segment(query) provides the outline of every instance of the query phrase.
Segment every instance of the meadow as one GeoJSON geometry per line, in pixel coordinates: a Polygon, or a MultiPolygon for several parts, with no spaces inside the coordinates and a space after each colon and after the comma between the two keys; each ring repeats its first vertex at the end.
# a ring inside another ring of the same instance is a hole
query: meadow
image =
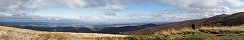
{"type": "Polygon", "coordinates": [[[127,35],[109,34],[105,34],[87,33],[76,33],[58,32],[47,32],[37,31],[25,29],[15,28],[9,27],[5,27],[1,26],[0,31],[0,40],[244,40],[244,25],[240,25],[242,26],[224,26],[206,27],[202,27],[198,29],[194,30],[189,28],[184,28],[179,30],[171,29],[167,30],[163,30],[154,34],[136,35],[127,35]]]}

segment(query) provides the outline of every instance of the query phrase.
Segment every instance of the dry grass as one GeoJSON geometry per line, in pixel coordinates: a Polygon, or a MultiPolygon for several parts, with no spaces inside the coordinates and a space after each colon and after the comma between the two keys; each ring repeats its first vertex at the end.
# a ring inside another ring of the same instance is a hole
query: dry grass
{"type": "Polygon", "coordinates": [[[223,30],[233,30],[244,31],[244,25],[239,25],[241,26],[223,26],[219,27],[221,26],[211,27],[202,27],[199,29],[210,29],[223,30]]]}
{"type": "Polygon", "coordinates": [[[187,28],[183,28],[185,29],[177,30],[172,29],[168,30],[163,30],[159,32],[158,32],[155,34],[141,35],[135,35],[131,37],[131,39],[140,40],[210,40],[211,39],[211,35],[210,35],[206,33],[201,32],[196,30],[194,30],[187,28]]]}
{"type": "Polygon", "coordinates": [[[199,32],[201,31],[196,31],[199,29],[195,30],[188,28],[183,28],[179,30],[172,29],[166,30],[164,30],[160,31],[155,33],[155,34],[166,35],[174,34],[178,33],[189,32],[199,32]]]}
{"type": "Polygon", "coordinates": [[[0,40],[96,40],[97,38],[106,37],[126,37],[126,35],[119,35],[109,34],[105,34],[89,33],[76,33],[60,32],[47,32],[37,31],[25,29],[23,29],[8,27],[0,26],[0,40]]]}
{"type": "Polygon", "coordinates": [[[90,33],[77,33],[59,32],[48,32],[36,31],[24,29],[14,28],[8,27],[4,27],[0,26],[0,40],[227,40],[243,40],[242,37],[244,37],[244,25],[240,25],[242,26],[230,26],[222,27],[202,27],[196,30],[195,30],[188,28],[184,28],[180,30],[176,30],[172,29],[168,30],[163,30],[155,34],[143,35],[134,35],[130,36],[122,35],[106,34],[90,33]],[[214,34],[221,34],[220,36],[214,34]]]}
{"type": "Polygon", "coordinates": [[[235,34],[239,34],[244,33],[244,25],[239,25],[241,26],[227,26],[217,27],[219,26],[215,27],[203,27],[199,29],[199,31],[207,33],[218,34],[231,34],[229,33],[235,34]]]}
{"type": "Polygon", "coordinates": [[[206,27],[202,27],[198,29],[194,30],[189,28],[185,28],[178,30],[173,29],[167,30],[163,30],[159,32],[156,32],[156,35],[170,35],[169,38],[174,39],[184,37],[188,36],[186,37],[193,37],[195,36],[191,36],[192,34],[196,36],[195,37],[200,38],[209,38],[210,36],[211,40],[244,40],[244,25],[239,25],[241,26],[220,26],[208,27],[210,26],[206,27]],[[200,33],[201,37],[195,35],[199,35],[200,33]],[[203,36],[205,35],[209,35],[207,36],[203,36]],[[202,35],[203,33],[204,35],[202,35]]]}
{"type": "Polygon", "coordinates": [[[198,30],[213,30],[213,31],[217,30],[221,30],[234,31],[244,31],[244,25],[239,25],[241,26],[216,26],[212,27],[206,26],[208,27],[202,27],[198,29],[194,30],[190,28],[183,28],[179,30],[173,29],[166,30],[162,30],[158,32],[154,33],[157,34],[164,34],[162,35],[176,33],[189,32],[202,32],[198,30]]]}

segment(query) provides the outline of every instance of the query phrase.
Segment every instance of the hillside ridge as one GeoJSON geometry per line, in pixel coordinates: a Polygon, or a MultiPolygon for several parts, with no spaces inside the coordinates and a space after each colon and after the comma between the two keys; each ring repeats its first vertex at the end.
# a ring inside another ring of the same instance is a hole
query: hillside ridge
{"type": "Polygon", "coordinates": [[[190,28],[191,28],[191,27],[193,24],[197,26],[197,28],[204,26],[237,26],[243,24],[244,24],[244,12],[238,12],[240,13],[236,13],[229,15],[224,15],[226,14],[214,16],[209,18],[197,19],[193,20],[189,20],[178,22],[171,23],[162,25],[155,27],[151,27],[139,30],[131,31],[127,32],[123,32],[120,34],[152,34],[159,31],[164,30],[175,29],[190,28]]]}

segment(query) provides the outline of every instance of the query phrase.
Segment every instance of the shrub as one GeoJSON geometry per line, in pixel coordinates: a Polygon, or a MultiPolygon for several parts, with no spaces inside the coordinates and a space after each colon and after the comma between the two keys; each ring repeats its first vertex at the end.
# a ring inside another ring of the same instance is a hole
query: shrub
{"type": "Polygon", "coordinates": [[[204,33],[199,31],[189,30],[185,30],[181,31],[177,33],[172,33],[168,38],[171,40],[210,40],[211,38],[210,34],[204,33]]]}
{"type": "Polygon", "coordinates": [[[130,37],[126,37],[125,39],[132,40],[166,40],[167,38],[166,39],[167,35],[134,35],[130,37]]]}
{"type": "Polygon", "coordinates": [[[175,37],[175,38],[171,40],[210,40],[211,39],[209,35],[207,34],[186,34],[182,35],[176,35],[171,37],[175,37]]]}
{"type": "Polygon", "coordinates": [[[179,33],[173,33],[169,35],[162,35],[164,34],[156,35],[157,34],[151,35],[136,35],[129,37],[128,37],[125,39],[132,40],[210,40],[211,38],[211,36],[209,34],[203,33],[196,31],[182,31],[179,33]]]}

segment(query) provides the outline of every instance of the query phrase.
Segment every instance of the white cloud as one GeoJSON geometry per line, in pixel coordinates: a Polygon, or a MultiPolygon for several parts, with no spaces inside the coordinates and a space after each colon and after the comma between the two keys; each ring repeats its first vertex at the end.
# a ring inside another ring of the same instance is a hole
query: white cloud
{"type": "MultiPolygon", "coordinates": [[[[134,4],[134,5],[147,3],[148,2],[153,2],[165,4],[175,5],[177,9],[177,11],[173,11],[168,14],[161,13],[161,14],[168,15],[174,15],[172,16],[168,16],[156,15],[155,19],[159,19],[162,18],[172,20],[178,20],[182,19],[183,20],[190,19],[201,18],[210,17],[215,15],[224,14],[230,14],[232,13],[244,11],[244,2],[243,2],[239,0],[0,0],[0,13],[15,13],[19,14],[24,13],[30,13],[34,12],[38,9],[50,7],[58,7],[75,8],[101,8],[105,15],[113,16],[117,15],[117,12],[121,11],[129,4],[134,4]],[[175,16],[175,13],[174,12],[178,13],[179,14],[175,16]],[[173,13],[174,13],[174,14],[170,14],[173,13]],[[159,16],[161,17],[158,17],[159,16]]],[[[147,18],[145,19],[150,19],[154,20],[151,17],[154,17],[152,16],[150,17],[145,17],[147,18]]],[[[143,18],[142,16],[141,18],[143,18]]],[[[23,19],[25,19],[24,17],[23,19]]]]}
{"type": "Polygon", "coordinates": [[[117,13],[115,13],[124,9],[124,5],[118,4],[110,4],[112,5],[107,5],[107,6],[100,8],[104,10],[104,14],[107,15],[112,16],[116,16],[117,13]]]}
{"type": "MultiPolygon", "coordinates": [[[[244,2],[243,2],[239,0],[152,0],[155,2],[159,2],[165,4],[169,4],[177,6],[177,11],[175,13],[167,14],[165,15],[170,15],[175,17],[165,16],[161,16],[162,19],[162,17],[166,19],[164,20],[183,20],[196,19],[210,17],[215,15],[226,14],[230,14],[238,12],[243,12],[244,10],[243,11],[244,7],[243,9],[244,5],[244,2]],[[178,14],[175,14],[176,13],[178,14]]],[[[164,14],[163,12],[162,14],[164,14]]]]}

